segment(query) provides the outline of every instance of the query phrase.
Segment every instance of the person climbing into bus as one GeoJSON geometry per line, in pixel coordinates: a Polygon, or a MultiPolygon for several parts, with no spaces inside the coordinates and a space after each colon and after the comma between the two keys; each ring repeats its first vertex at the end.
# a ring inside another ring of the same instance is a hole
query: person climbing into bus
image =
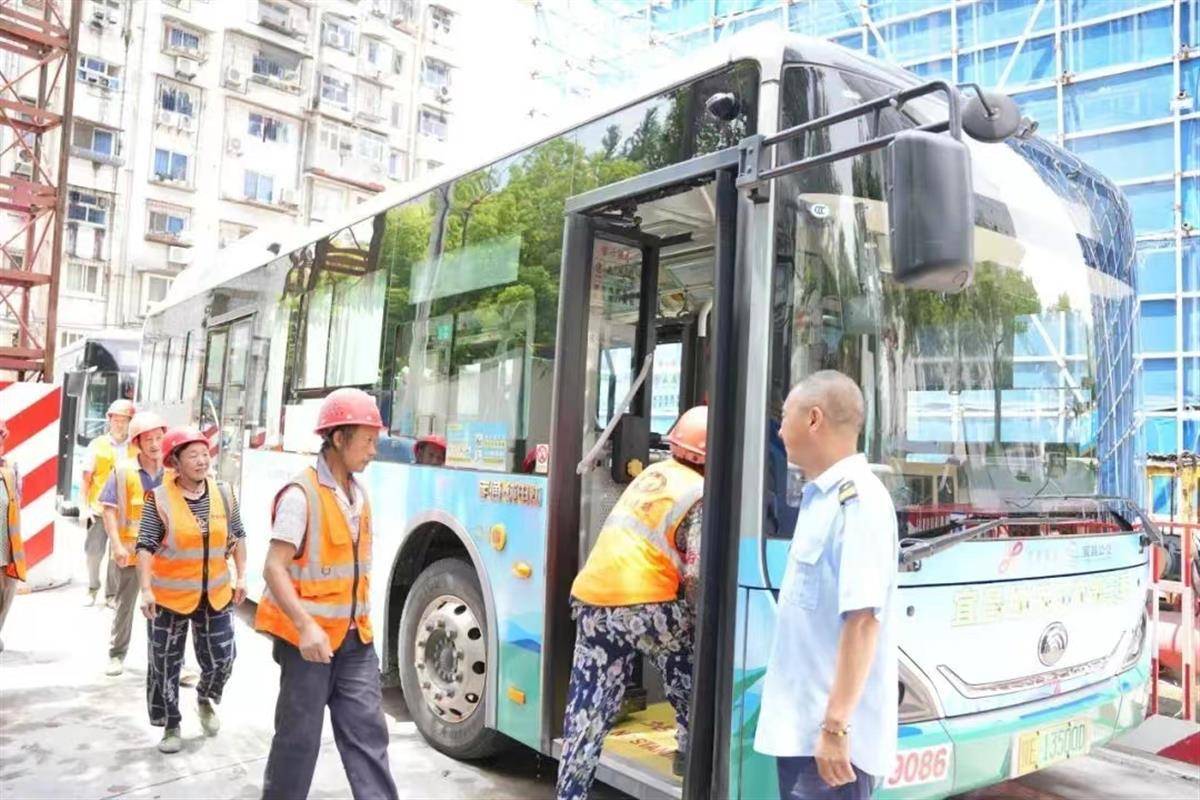
{"type": "Polygon", "coordinates": [[[385,429],[375,399],[359,389],[345,388],[330,392],[320,407],[315,431],[323,440],[315,465],[302,471],[275,497],[270,544],[264,568],[266,589],[259,604],[254,627],[274,636],[274,659],[280,666],[280,682],[275,717],[275,730],[264,775],[263,799],[299,800],[308,794],[321,745],[325,711],[328,706],[335,739],[355,800],[398,798],[388,759],[389,735],[382,709],[379,661],[374,649],[369,603],[373,530],[371,509],[363,485],[356,478],[376,456],[378,435],[385,429]]]}
{"type": "Polygon", "coordinates": [[[236,657],[232,610],[245,599],[245,536],[236,499],[228,486],[210,477],[211,454],[209,441],[198,429],[191,427],[166,433],[175,467],[164,475],[161,484],[146,495],[140,523],[137,547],[142,612],[148,620],[149,663],[147,673],[147,699],[151,725],[165,728],[159,752],[174,753],[182,749],[179,702],[180,673],[189,626],[201,674],[197,689],[197,711],[205,736],[215,736],[221,725],[214,706],[219,703],[236,657]],[[229,575],[228,557],[233,556],[236,575],[229,575]]]}
{"type": "MultiPolygon", "coordinates": [[[[94,605],[101,585],[100,573],[105,554],[109,548],[109,540],[104,525],[100,495],[110,475],[119,462],[136,460],[138,453],[128,438],[128,429],[135,410],[133,403],[126,399],[117,399],[110,404],[106,412],[107,426],[105,433],[91,440],[83,458],[80,508],[80,516],[85,532],[85,550],[89,580],[87,605],[94,605]]],[[[118,577],[116,565],[110,557],[105,582],[106,603],[111,607],[115,606],[118,577]]]]}
{"type": "MultiPolygon", "coordinates": [[[[14,466],[5,461],[4,454],[9,432],[6,422],[0,418],[0,631],[11,608],[17,589],[17,583],[27,579],[27,571],[20,528],[21,507],[19,479],[14,466]]],[[[5,648],[0,639],[0,653],[5,648]]]]}
{"type": "Polygon", "coordinates": [[[676,720],[675,775],[682,775],[687,753],[689,704],[692,688],[694,625],[707,432],[707,406],[697,406],[682,414],[667,436],[672,458],[647,466],[626,488],[603,525],[589,557],[572,585],[572,614],[576,622],[576,638],[564,725],[564,740],[557,780],[557,797],[561,800],[577,800],[588,796],[605,739],[618,714],[636,659],[647,656],[659,671],[676,720]]]}
{"type": "Polygon", "coordinates": [[[898,712],[898,627],[894,617],[898,561],[897,520],[892,498],[857,447],[865,416],[863,393],[849,376],[825,369],[798,382],[785,401],[780,432],[789,460],[806,478],[778,602],[778,623],[765,677],[754,749],[776,758],[781,798],[867,799],[894,764],[898,712]]]}
{"type": "Polygon", "coordinates": [[[110,545],[109,562],[115,565],[115,609],[109,647],[109,664],[105,674],[115,677],[123,672],[123,663],[129,647],[139,588],[136,549],[145,495],[161,484],[163,475],[163,444],[167,426],[159,415],[143,410],[135,414],[129,425],[129,440],[139,453],[136,460],[119,463],[111,473],[99,496],[103,511],[103,521],[110,545]]]}

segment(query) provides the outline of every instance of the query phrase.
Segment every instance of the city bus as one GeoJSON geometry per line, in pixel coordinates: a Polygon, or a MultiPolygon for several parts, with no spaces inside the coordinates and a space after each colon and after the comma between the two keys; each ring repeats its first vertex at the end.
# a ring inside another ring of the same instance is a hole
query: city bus
{"type": "Polygon", "coordinates": [[[56,380],[63,388],[60,415],[60,457],[57,479],[57,504],[61,513],[78,514],[77,500],[80,495],[82,480],[82,455],[92,439],[104,433],[107,425],[107,409],[115,399],[133,399],[141,338],[141,332],[115,330],[100,334],[88,335],[67,345],[59,352],[55,365],[56,380]]]}
{"type": "Polygon", "coordinates": [[[557,756],[573,647],[569,587],[615,500],[641,466],[669,456],[662,437],[674,414],[706,402],[711,416],[690,748],[683,780],[673,774],[674,728],[652,669],[643,669],[628,694],[639,696],[606,740],[597,778],[637,797],[778,797],[775,764],[752,747],[782,577],[800,488],[777,437],[782,401],[795,381],[817,369],[839,369],[859,381],[868,409],[860,447],[894,494],[899,520],[900,750],[881,797],[935,798],[1010,779],[1094,749],[1143,719],[1147,700],[1146,606],[1153,531],[1136,505],[1134,236],[1127,204],[1111,182],[1024,126],[997,142],[963,132],[968,92],[920,78],[820,40],[754,30],[654,75],[655,84],[519,149],[420,180],[347,211],[343,220],[225,251],[219,263],[190,267],[146,321],[138,403],[215,431],[217,474],[237,486],[254,566],[267,549],[271,497],[316,454],[315,409],[332,388],[354,385],[374,394],[388,426],[378,458],[364,473],[375,521],[371,607],[385,679],[400,686],[418,731],[442,753],[473,760],[519,745],[557,756]],[[444,463],[413,463],[412,443],[430,435],[445,440],[444,463]]]}

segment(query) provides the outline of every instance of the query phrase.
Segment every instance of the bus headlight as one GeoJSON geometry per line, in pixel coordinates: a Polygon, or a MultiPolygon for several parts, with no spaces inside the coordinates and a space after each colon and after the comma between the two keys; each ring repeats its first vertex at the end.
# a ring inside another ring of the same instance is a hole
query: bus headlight
{"type": "Polygon", "coordinates": [[[899,704],[898,717],[900,723],[913,723],[933,720],[943,716],[934,689],[902,651],[899,663],[899,704]]]}
{"type": "Polygon", "coordinates": [[[1129,646],[1126,651],[1121,667],[1122,671],[1134,665],[1140,658],[1145,647],[1148,629],[1148,615],[1144,612],[1140,617],[1138,623],[1132,631],[1132,637],[1129,646]]]}

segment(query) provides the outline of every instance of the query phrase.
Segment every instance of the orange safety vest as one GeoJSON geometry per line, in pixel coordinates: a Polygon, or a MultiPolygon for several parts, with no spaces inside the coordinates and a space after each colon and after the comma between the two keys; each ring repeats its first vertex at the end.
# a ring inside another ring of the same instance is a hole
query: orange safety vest
{"type": "MultiPolygon", "coordinates": [[[[303,607],[329,636],[331,648],[336,651],[345,639],[352,619],[356,625],[362,642],[370,643],[373,637],[370,619],[369,592],[372,532],[370,507],[365,498],[357,539],[352,537],[349,525],[333,490],[319,483],[316,468],[309,467],[291,482],[303,490],[307,501],[308,521],[304,547],[289,567],[291,580],[303,607]]],[[[259,602],[255,623],[256,629],[275,635],[299,647],[299,633],[292,621],[276,602],[268,587],[259,602]]]]}
{"type": "Polygon", "coordinates": [[[624,492],[605,521],[591,553],[572,585],[572,595],[587,604],[607,607],[672,601],[678,598],[683,566],[682,556],[674,544],[675,533],[692,507],[703,498],[704,478],[700,473],[672,459],[653,464],[637,476],[624,492]]]}
{"type": "Polygon", "coordinates": [[[90,487],[86,500],[90,508],[97,513],[101,513],[102,509],[99,499],[101,493],[110,475],[119,463],[132,459],[137,460],[137,451],[133,443],[127,443],[124,447],[124,453],[120,453],[107,433],[92,440],[88,447],[95,455],[90,487]]]}
{"type": "Polygon", "coordinates": [[[130,552],[129,558],[118,566],[125,567],[135,566],[137,561],[135,547],[139,532],[146,494],[140,478],[140,463],[135,461],[131,463],[123,463],[117,466],[115,484],[117,499],[116,507],[118,518],[118,532],[121,542],[127,546],[130,552]]]}
{"type": "Polygon", "coordinates": [[[226,557],[228,534],[228,517],[222,493],[213,478],[207,478],[209,505],[208,534],[206,538],[197,519],[188,506],[175,476],[167,476],[161,485],[153,490],[157,509],[165,528],[163,540],[151,563],[151,583],[156,603],[180,614],[189,614],[199,606],[204,588],[204,569],[207,555],[207,597],[213,609],[220,610],[227,606],[233,597],[226,557]]]}
{"type": "Polygon", "coordinates": [[[3,482],[7,492],[8,500],[6,511],[7,517],[8,536],[11,548],[11,561],[4,566],[4,571],[9,577],[22,581],[26,579],[27,571],[22,538],[20,532],[20,501],[17,491],[15,470],[11,467],[0,465],[0,478],[3,482]]]}

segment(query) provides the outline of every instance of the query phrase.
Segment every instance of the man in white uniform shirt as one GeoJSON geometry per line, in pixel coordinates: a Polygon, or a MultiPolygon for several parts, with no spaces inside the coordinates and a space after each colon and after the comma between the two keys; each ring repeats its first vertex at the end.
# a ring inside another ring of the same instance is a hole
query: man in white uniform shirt
{"type": "Polygon", "coordinates": [[[802,470],[806,481],[779,598],[778,622],[764,687],[754,749],[777,758],[781,798],[841,798],[859,800],[869,798],[893,764],[897,732],[897,626],[894,616],[898,551],[896,515],[891,497],[856,446],[864,422],[864,401],[859,387],[844,374],[827,370],[812,374],[793,388],[785,403],[780,433],[790,463],[802,470]]]}

